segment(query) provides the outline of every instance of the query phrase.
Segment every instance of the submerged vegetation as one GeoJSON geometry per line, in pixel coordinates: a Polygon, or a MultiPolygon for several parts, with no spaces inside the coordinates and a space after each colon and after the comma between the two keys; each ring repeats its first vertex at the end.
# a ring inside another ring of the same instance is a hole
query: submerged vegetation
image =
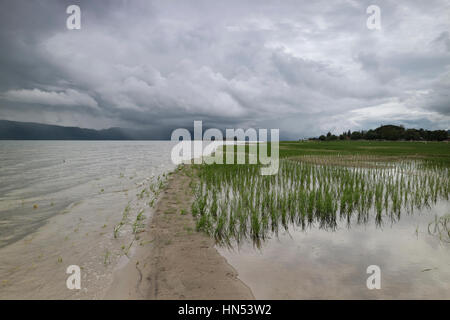
{"type": "MultiPolygon", "coordinates": [[[[118,239],[122,233],[128,234],[130,230],[133,236],[129,244],[123,244],[121,248],[121,253],[127,255],[134,242],[140,240],[140,233],[144,232],[146,225],[145,221],[146,217],[144,214],[148,206],[149,207],[153,208],[159,195],[166,186],[167,176],[165,173],[155,178],[145,180],[138,186],[140,191],[136,194],[136,198],[132,201],[129,201],[123,211],[121,220],[113,227],[113,235],[114,239],[118,239]],[[123,232],[125,227],[127,230],[123,232]]],[[[143,245],[142,240],[139,245],[143,245]]]]}
{"type": "Polygon", "coordinates": [[[433,235],[437,236],[442,241],[444,241],[450,243],[450,214],[448,214],[441,217],[435,216],[435,219],[431,222],[429,223],[428,228],[428,232],[433,235]]]}
{"type": "MultiPolygon", "coordinates": [[[[345,152],[329,155],[319,152],[293,153],[297,145],[287,144],[277,175],[269,176],[260,176],[260,165],[234,165],[204,164],[195,166],[198,178],[193,186],[195,199],[191,208],[197,222],[197,229],[213,236],[218,244],[228,246],[239,244],[246,239],[251,239],[258,248],[266,238],[277,235],[280,230],[288,231],[290,227],[299,227],[303,229],[313,226],[330,230],[334,230],[341,221],[349,226],[353,223],[366,223],[373,219],[377,225],[382,225],[385,220],[396,222],[402,213],[411,213],[415,210],[430,207],[441,199],[449,200],[450,190],[449,166],[446,158],[432,157],[418,153],[413,153],[400,157],[393,152],[389,154],[384,151],[380,154],[364,151],[351,155],[345,152]]],[[[315,143],[303,143],[311,146],[315,143]]]]}

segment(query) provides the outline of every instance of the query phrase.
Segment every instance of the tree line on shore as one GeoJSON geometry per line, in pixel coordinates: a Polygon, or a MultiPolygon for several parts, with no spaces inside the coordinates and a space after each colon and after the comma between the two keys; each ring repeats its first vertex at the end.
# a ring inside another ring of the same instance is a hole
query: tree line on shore
{"type": "Polygon", "coordinates": [[[309,140],[331,141],[336,140],[386,140],[395,141],[399,140],[414,141],[441,141],[448,140],[450,135],[450,130],[427,130],[410,128],[412,129],[406,129],[402,126],[390,125],[384,125],[375,129],[356,131],[351,132],[350,130],[344,132],[338,136],[329,132],[325,135],[322,135],[318,137],[310,138],[309,140]]]}

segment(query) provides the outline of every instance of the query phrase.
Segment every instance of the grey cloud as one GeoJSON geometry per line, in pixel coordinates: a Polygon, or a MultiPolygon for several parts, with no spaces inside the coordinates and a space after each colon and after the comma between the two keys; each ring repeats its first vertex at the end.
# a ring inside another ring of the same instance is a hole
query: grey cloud
{"type": "Polygon", "coordinates": [[[442,45],[443,49],[444,47],[446,51],[450,52],[450,35],[449,31],[443,31],[437,38],[433,40],[432,44],[435,44],[438,48],[442,45]]]}
{"type": "MultiPolygon", "coordinates": [[[[82,8],[82,30],[70,31],[65,28],[65,7],[73,1],[17,1],[5,3],[0,14],[0,41],[5,49],[0,52],[0,116],[13,120],[33,117],[38,121],[102,128],[112,126],[160,126],[161,130],[191,125],[193,120],[202,120],[209,126],[230,126],[279,127],[283,137],[293,138],[317,134],[327,130],[353,129],[369,124],[366,120],[349,121],[352,111],[385,104],[395,98],[400,103],[392,107],[392,114],[399,115],[399,110],[420,109],[423,114],[431,113],[423,125],[441,127],[449,124],[448,71],[450,67],[449,36],[444,13],[446,2],[435,0],[428,7],[420,1],[401,2],[375,1],[382,9],[382,32],[367,30],[365,9],[373,1],[285,1],[278,3],[267,1],[139,1],[74,1],[82,8]]],[[[408,114],[404,113],[403,121],[410,121],[408,114]]]]}

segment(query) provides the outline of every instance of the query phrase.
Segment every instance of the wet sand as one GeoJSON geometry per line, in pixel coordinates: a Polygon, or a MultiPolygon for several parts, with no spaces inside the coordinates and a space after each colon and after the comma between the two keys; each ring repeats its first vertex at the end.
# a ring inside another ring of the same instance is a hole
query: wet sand
{"type": "Polygon", "coordinates": [[[104,298],[109,299],[254,299],[251,291],[243,282],[238,279],[238,274],[217,251],[214,245],[214,240],[204,234],[195,231],[195,222],[191,212],[192,195],[189,183],[191,179],[184,170],[178,170],[170,175],[166,188],[160,196],[150,223],[145,232],[141,234],[140,242],[149,244],[137,248],[130,260],[115,272],[113,283],[104,298]]]}

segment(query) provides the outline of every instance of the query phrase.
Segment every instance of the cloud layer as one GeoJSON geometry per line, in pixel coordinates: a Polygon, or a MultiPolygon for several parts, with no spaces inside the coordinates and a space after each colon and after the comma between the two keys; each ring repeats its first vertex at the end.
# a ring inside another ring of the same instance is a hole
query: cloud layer
{"type": "Polygon", "coordinates": [[[82,14],[82,30],[66,30],[65,25],[67,4],[61,1],[16,1],[7,3],[0,14],[1,67],[0,84],[0,117],[12,120],[31,121],[99,128],[114,126],[176,128],[182,126],[192,126],[193,120],[202,120],[207,127],[255,127],[280,128],[282,137],[292,139],[314,135],[330,130],[337,133],[347,129],[360,129],[387,123],[400,123],[410,126],[439,129],[450,128],[450,5],[444,0],[391,2],[387,1],[290,1],[194,1],[78,1],[82,14]],[[372,3],[381,8],[381,31],[368,30],[366,9],[372,3]]]}

